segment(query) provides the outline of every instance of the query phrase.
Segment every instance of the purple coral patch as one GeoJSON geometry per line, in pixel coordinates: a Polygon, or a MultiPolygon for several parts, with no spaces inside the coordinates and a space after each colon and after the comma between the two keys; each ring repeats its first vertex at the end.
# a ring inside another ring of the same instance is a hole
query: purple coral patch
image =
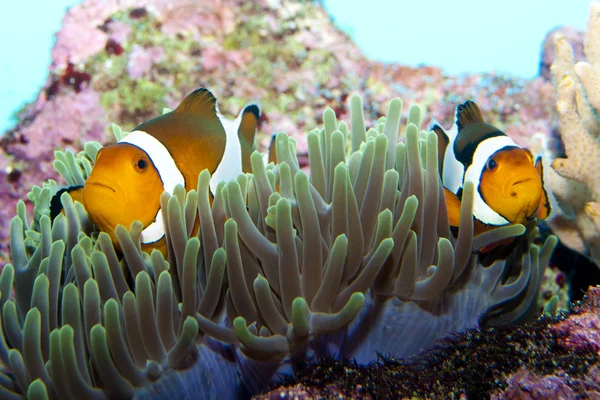
{"type": "Polygon", "coordinates": [[[600,351],[600,317],[594,313],[583,313],[583,314],[572,316],[553,327],[552,330],[557,336],[557,340],[558,344],[569,349],[575,350],[600,351]]]}
{"type": "Polygon", "coordinates": [[[68,63],[67,67],[61,78],[62,82],[67,85],[72,87],[78,93],[80,92],[84,84],[87,84],[91,79],[91,75],[87,73],[80,71],[76,70],[73,63],[68,63]]]}
{"type": "Polygon", "coordinates": [[[105,51],[110,55],[114,55],[118,56],[121,55],[124,51],[123,47],[115,40],[111,38],[109,38],[106,43],[105,47],[105,51]]]}
{"type": "MultiPolygon", "coordinates": [[[[0,185],[0,258],[0,267],[5,261],[2,256],[8,249],[7,241],[11,219],[14,215],[16,203],[20,199],[26,200],[26,194],[33,185],[40,185],[45,179],[59,179],[52,165],[54,158],[53,153],[57,145],[62,146],[66,143],[73,143],[76,150],[80,149],[80,140],[104,142],[108,124],[100,100],[100,94],[86,86],[78,94],[71,91],[55,92],[53,97],[49,100],[43,95],[27,109],[20,124],[14,129],[6,133],[0,141],[0,182],[12,182],[7,185],[0,185]],[[10,165],[19,165],[18,170],[10,165]]],[[[27,201],[27,205],[31,208],[31,203],[27,201]]]]}
{"type": "Polygon", "coordinates": [[[575,398],[575,393],[565,381],[566,375],[563,371],[558,372],[554,375],[548,375],[540,376],[524,368],[522,368],[508,379],[508,384],[509,388],[505,391],[491,396],[492,399],[519,399],[526,400],[549,399],[568,399],[575,398]]]}
{"type": "Polygon", "coordinates": [[[147,48],[134,44],[132,48],[127,66],[127,70],[130,78],[134,79],[138,79],[143,77],[150,72],[153,66],[164,59],[164,49],[160,47],[151,47],[147,48]]]}
{"type": "Polygon", "coordinates": [[[555,334],[557,338],[557,343],[561,346],[574,351],[600,351],[600,316],[598,312],[598,306],[600,302],[600,288],[591,288],[588,292],[588,299],[586,308],[581,313],[573,315],[551,327],[551,332],[555,334]]]}
{"type": "Polygon", "coordinates": [[[146,9],[147,8],[141,7],[140,7],[132,9],[129,13],[129,17],[133,19],[139,19],[145,17],[148,13],[146,9]]]}

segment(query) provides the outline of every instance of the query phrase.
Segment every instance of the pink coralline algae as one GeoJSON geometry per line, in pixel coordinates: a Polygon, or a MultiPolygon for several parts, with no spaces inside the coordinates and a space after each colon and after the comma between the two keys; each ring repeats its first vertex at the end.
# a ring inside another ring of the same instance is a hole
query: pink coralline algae
{"type": "MultiPolygon", "coordinates": [[[[205,32],[213,32],[217,31],[224,35],[229,34],[236,26],[236,14],[233,8],[239,5],[241,1],[227,0],[214,0],[211,2],[206,1],[201,3],[195,0],[182,0],[175,3],[170,0],[155,0],[148,5],[148,9],[158,16],[163,25],[161,29],[165,34],[172,35],[192,31],[198,29],[205,32]]],[[[261,3],[256,1],[257,5],[261,3]]]]}
{"type": "MultiPolygon", "coordinates": [[[[108,0],[104,1],[85,1],[70,8],[64,17],[61,30],[57,35],[56,43],[51,54],[54,67],[64,67],[68,62],[79,63],[86,62],[89,57],[94,55],[103,49],[110,35],[101,29],[109,19],[116,13],[122,10],[137,9],[139,2],[131,0],[108,0]]],[[[162,32],[172,35],[192,30],[200,27],[208,31],[219,30],[226,34],[235,28],[234,14],[231,8],[237,2],[224,0],[217,0],[212,3],[204,2],[201,7],[198,2],[191,0],[180,1],[176,3],[165,0],[156,0],[147,5],[160,19],[163,23],[162,32]]],[[[118,41],[122,36],[112,37],[118,41]]]]}
{"type": "Polygon", "coordinates": [[[30,124],[19,129],[19,134],[26,139],[26,143],[10,142],[6,144],[5,149],[15,159],[26,162],[30,161],[32,166],[38,166],[43,162],[52,162],[54,158],[52,153],[47,150],[60,145],[69,145],[75,143],[77,148],[82,147],[78,143],[80,139],[103,141],[107,124],[102,109],[99,105],[100,97],[98,93],[89,88],[83,88],[77,96],[72,96],[69,92],[59,94],[53,101],[41,101],[39,112],[30,124]]]}
{"type": "Polygon", "coordinates": [[[127,70],[130,78],[137,79],[144,76],[152,69],[153,65],[163,60],[164,58],[164,50],[160,47],[145,48],[134,43],[127,66],[127,70]]]}
{"type": "Polygon", "coordinates": [[[114,21],[109,24],[110,28],[108,30],[109,36],[109,40],[113,40],[117,43],[122,43],[126,41],[128,37],[132,30],[131,25],[120,21],[114,21]]]}
{"type": "Polygon", "coordinates": [[[57,68],[66,66],[68,62],[76,63],[85,62],[87,58],[103,50],[106,44],[109,35],[100,28],[108,18],[123,7],[133,7],[138,3],[132,0],[110,0],[103,2],[83,2],[72,7],[67,11],[62,23],[62,27],[56,38],[56,42],[51,53],[52,61],[52,67],[57,68]]]}
{"type": "Polygon", "coordinates": [[[212,72],[220,68],[223,68],[239,70],[243,70],[245,66],[252,58],[252,56],[250,52],[246,50],[237,50],[223,51],[223,49],[217,46],[211,46],[204,49],[202,52],[200,60],[200,64],[203,70],[212,72]]]}
{"type": "Polygon", "coordinates": [[[254,396],[252,400],[308,400],[324,398],[329,398],[333,399],[337,398],[341,399],[346,398],[359,398],[363,399],[371,397],[360,396],[359,390],[357,390],[357,397],[349,397],[334,385],[328,386],[326,393],[321,388],[307,388],[299,384],[294,386],[277,389],[261,395],[254,396]]]}
{"type": "Polygon", "coordinates": [[[522,368],[514,374],[509,377],[506,382],[507,388],[503,391],[496,392],[489,397],[494,400],[537,400],[556,399],[560,400],[581,399],[587,399],[600,400],[600,364],[595,364],[589,368],[587,372],[581,377],[574,377],[565,371],[560,369],[552,374],[543,375],[535,373],[525,368],[522,368]]]}
{"type": "Polygon", "coordinates": [[[505,390],[496,392],[491,398],[496,399],[570,399],[575,398],[600,399],[600,364],[598,359],[600,352],[600,287],[590,287],[583,301],[575,306],[573,312],[564,319],[550,326],[546,335],[554,344],[548,347],[548,360],[545,365],[554,365],[555,369],[543,374],[524,367],[507,378],[505,390]],[[556,369],[558,362],[567,355],[575,361],[556,369]]]}
{"type": "Polygon", "coordinates": [[[34,105],[28,110],[29,114],[15,131],[7,133],[0,141],[0,180],[7,183],[0,185],[0,200],[2,205],[0,209],[0,264],[2,264],[2,253],[6,254],[10,220],[15,213],[16,202],[20,199],[26,199],[26,195],[33,185],[40,185],[44,179],[58,179],[58,175],[52,166],[54,160],[53,151],[56,146],[70,147],[76,151],[81,149],[81,139],[104,142],[107,133],[107,123],[100,103],[100,94],[88,87],[84,87],[74,96],[70,90],[65,90],[57,94],[49,102],[43,94],[34,105]],[[14,178],[18,172],[18,179],[10,179],[11,173],[14,178]]]}
{"type": "Polygon", "coordinates": [[[572,316],[553,327],[552,330],[557,336],[557,340],[560,345],[571,350],[600,351],[600,316],[594,312],[587,312],[582,314],[572,316]]]}

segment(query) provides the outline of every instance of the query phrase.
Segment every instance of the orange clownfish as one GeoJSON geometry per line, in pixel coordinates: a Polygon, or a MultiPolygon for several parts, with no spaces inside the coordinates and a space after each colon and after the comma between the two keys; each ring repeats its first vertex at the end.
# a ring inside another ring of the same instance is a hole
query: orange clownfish
{"type": "Polygon", "coordinates": [[[473,207],[473,214],[475,221],[475,235],[498,226],[513,224],[523,224],[535,218],[547,219],[551,211],[550,200],[544,187],[541,157],[534,158],[530,150],[519,146],[503,132],[491,125],[484,122],[482,112],[474,101],[467,101],[457,106],[454,126],[447,132],[433,119],[431,129],[438,135],[438,148],[440,160],[440,172],[444,188],[450,223],[452,227],[457,228],[459,224],[460,204],[464,182],[472,181],[476,188],[473,207]]]}
{"type": "MultiPolygon", "coordinates": [[[[133,221],[140,220],[144,227],[141,235],[142,249],[149,251],[156,248],[166,253],[165,234],[160,204],[160,197],[164,190],[172,195],[176,185],[182,185],[188,191],[196,189],[200,172],[206,169],[211,173],[210,191],[213,195],[219,182],[236,178],[240,174],[251,171],[250,156],[255,149],[254,140],[261,111],[258,103],[248,103],[235,120],[231,121],[222,116],[217,109],[216,99],[208,89],[200,88],[189,94],[176,109],[139,125],[117,143],[105,146],[98,152],[92,172],[84,185],[61,190],[54,198],[51,207],[51,216],[55,216],[61,211],[59,198],[63,191],[68,191],[74,199],[82,202],[90,218],[100,230],[109,234],[118,248],[114,230],[118,223],[128,228],[133,221]]],[[[194,231],[198,228],[197,219],[194,231]]]]}

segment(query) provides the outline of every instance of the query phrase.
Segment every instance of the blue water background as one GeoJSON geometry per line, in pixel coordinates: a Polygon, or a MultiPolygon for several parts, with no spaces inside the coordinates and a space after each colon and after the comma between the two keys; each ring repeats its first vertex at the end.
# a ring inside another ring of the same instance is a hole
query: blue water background
{"type": "MultiPolygon", "coordinates": [[[[467,72],[503,72],[522,77],[531,77],[537,74],[541,42],[548,31],[558,25],[570,25],[583,30],[587,20],[589,0],[507,0],[500,1],[460,0],[453,1],[443,0],[419,1],[393,0],[325,0],[325,5],[338,25],[351,36],[368,56],[378,60],[416,66],[424,64],[442,67],[446,73],[455,74],[467,72]]],[[[0,14],[0,133],[14,125],[13,115],[25,102],[32,101],[47,77],[47,67],[50,62],[50,50],[54,42],[54,34],[59,28],[65,9],[79,0],[22,0],[3,2],[0,14]]]]}

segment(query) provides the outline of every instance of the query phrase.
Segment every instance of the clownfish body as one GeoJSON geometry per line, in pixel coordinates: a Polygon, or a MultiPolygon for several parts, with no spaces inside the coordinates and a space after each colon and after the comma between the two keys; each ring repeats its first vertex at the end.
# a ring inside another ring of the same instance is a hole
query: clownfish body
{"type": "MultiPolygon", "coordinates": [[[[118,223],[128,228],[133,221],[140,220],[144,227],[141,235],[142,249],[149,251],[155,248],[166,254],[165,234],[160,203],[160,197],[164,190],[172,195],[176,185],[181,185],[188,191],[196,189],[200,172],[206,169],[211,173],[210,191],[213,196],[219,182],[236,178],[240,174],[251,171],[250,156],[254,149],[254,138],[260,114],[260,106],[254,102],[246,105],[235,120],[231,121],[219,114],[214,95],[202,87],[189,94],[176,109],[141,124],[117,143],[105,146],[98,152],[93,169],[84,186],[67,190],[75,200],[82,202],[90,218],[100,230],[109,234],[114,244],[119,247],[114,231],[118,223]]],[[[61,210],[53,209],[50,214],[56,215],[61,210]]],[[[198,219],[194,230],[198,228],[198,219]]]]}
{"type": "Polygon", "coordinates": [[[455,228],[459,226],[460,206],[463,185],[467,181],[472,181],[476,188],[473,209],[473,214],[475,221],[475,235],[496,227],[511,224],[523,224],[535,218],[546,219],[550,214],[551,209],[549,197],[544,187],[541,157],[534,158],[530,150],[519,146],[503,132],[483,121],[483,116],[478,106],[473,101],[466,101],[457,107],[454,126],[447,132],[434,120],[431,127],[438,137],[438,149],[440,161],[440,170],[447,203],[450,225],[455,228]]]}

